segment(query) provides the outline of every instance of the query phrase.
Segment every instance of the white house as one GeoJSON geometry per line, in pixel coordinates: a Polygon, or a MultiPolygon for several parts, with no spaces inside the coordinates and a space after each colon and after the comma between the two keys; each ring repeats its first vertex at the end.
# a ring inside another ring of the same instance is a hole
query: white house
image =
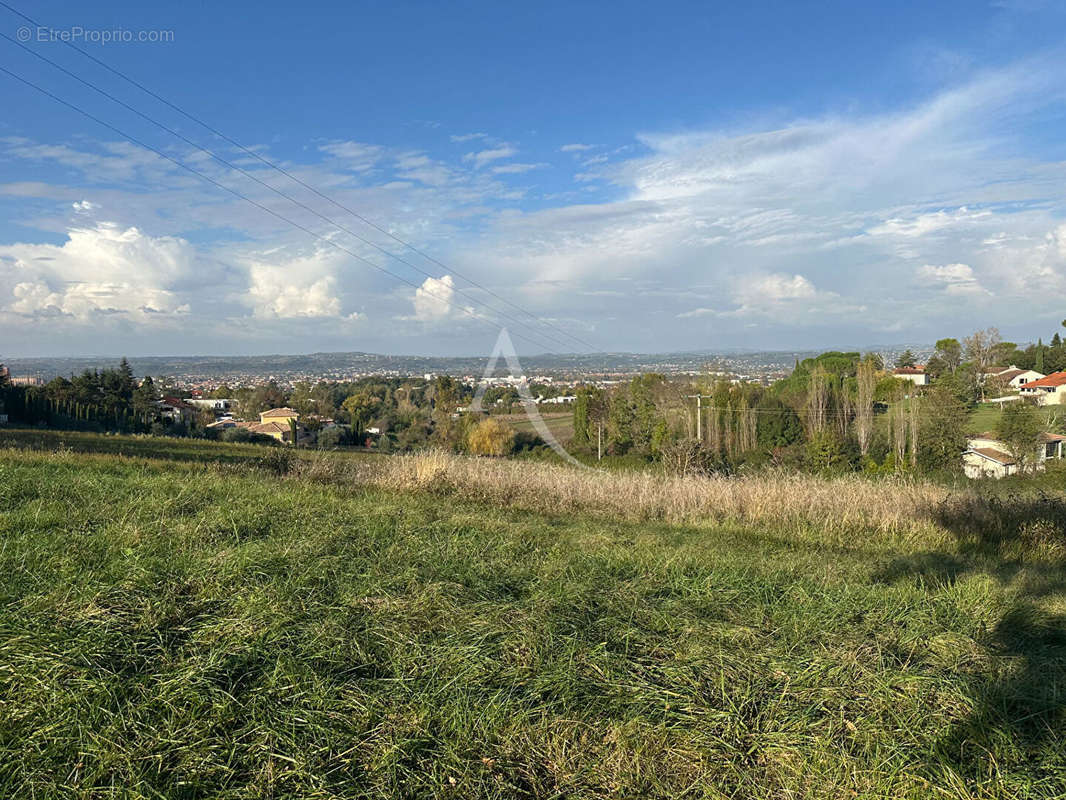
{"type": "Polygon", "coordinates": [[[1008,368],[986,372],[984,378],[1013,389],[1018,390],[1023,386],[1033,381],[1043,379],[1045,375],[1034,370],[1024,370],[1012,365],[1008,368]]]}
{"type": "Polygon", "coordinates": [[[204,398],[183,398],[183,402],[196,408],[212,410],[218,413],[222,413],[230,411],[235,405],[237,401],[230,399],[204,398]]]}
{"type": "Polygon", "coordinates": [[[1020,394],[1024,397],[1034,398],[1039,405],[1056,405],[1066,403],[1066,371],[1053,373],[1042,378],[1030,381],[1019,387],[1020,394]]]}
{"type": "Polygon", "coordinates": [[[893,370],[893,375],[898,378],[910,381],[918,386],[924,386],[929,384],[929,377],[922,365],[917,365],[913,367],[900,367],[893,370]]]}
{"type": "MultiPolygon", "coordinates": [[[[1017,461],[1009,454],[1007,446],[990,433],[986,433],[968,440],[968,447],[963,456],[964,473],[971,478],[989,477],[1000,478],[1017,473],[1020,469],[1017,461]]],[[[1043,434],[1039,445],[1030,466],[1037,471],[1044,470],[1046,460],[1061,459],[1064,454],[1064,444],[1066,436],[1059,434],[1043,434]]]]}

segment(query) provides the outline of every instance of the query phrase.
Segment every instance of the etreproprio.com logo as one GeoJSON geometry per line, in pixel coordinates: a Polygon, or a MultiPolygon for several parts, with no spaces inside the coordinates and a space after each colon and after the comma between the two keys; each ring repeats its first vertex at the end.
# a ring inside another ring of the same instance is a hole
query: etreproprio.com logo
{"type": "Polygon", "coordinates": [[[121,28],[87,28],[80,26],[73,26],[66,28],[56,28],[44,26],[20,26],[15,36],[20,43],[81,43],[105,45],[110,44],[143,43],[167,43],[174,42],[174,30],[136,30],[121,28]]]}

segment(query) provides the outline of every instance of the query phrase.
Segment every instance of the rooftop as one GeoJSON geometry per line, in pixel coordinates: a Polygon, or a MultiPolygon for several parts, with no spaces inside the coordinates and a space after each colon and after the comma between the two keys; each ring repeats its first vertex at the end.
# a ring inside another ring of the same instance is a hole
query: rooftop
{"type": "Polygon", "coordinates": [[[1015,460],[1008,454],[992,448],[971,448],[970,452],[975,453],[985,458],[1002,465],[1007,466],[1015,464],[1015,460]]]}
{"type": "Polygon", "coordinates": [[[1055,388],[1066,384],[1066,371],[1059,371],[1051,374],[1043,378],[1037,380],[1031,381],[1024,385],[1025,389],[1038,388],[1055,388]]]}
{"type": "Polygon", "coordinates": [[[260,417],[297,417],[300,415],[294,409],[286,407],[279,408],[274,408],[264,412],[261,412],[260,417]]]}

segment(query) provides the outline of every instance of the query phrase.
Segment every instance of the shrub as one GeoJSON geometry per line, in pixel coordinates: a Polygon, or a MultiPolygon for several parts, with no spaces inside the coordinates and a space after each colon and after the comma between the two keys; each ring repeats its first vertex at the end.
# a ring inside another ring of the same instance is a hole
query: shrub
{"type": "Polygon", "coordinates": [[[339,426],[335,426],[321,429],[318,434],[317,441],[317,446],[321,448],[333,448],[345,444],[347,439],[344,429],[339,426]]]}
{"type": "Polygon", "coordinates": [[[513,429],[509,426],[492,417],[488,417],[471,429],[467,436],[467,447],[470,452],[476,455],[493,456],[503,456],[508,454],[513,450],[515,435],[513,429]]]}

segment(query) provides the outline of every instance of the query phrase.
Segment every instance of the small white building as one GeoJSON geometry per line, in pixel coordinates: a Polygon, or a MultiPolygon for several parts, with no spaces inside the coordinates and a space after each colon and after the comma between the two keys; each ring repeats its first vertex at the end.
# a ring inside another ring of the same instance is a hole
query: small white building
{"type": "MultiPolygon", "coordinates": [[[[994,434],[986,433],[968,440],[968,447],[963,456],[964,474],[970,478],[1001,478],[1019,472],[1019,463],[1008,453],[1008,447],[1002,442],[994,438],[994,434]]],[[[1037,471],[1045,470],[1045,461],[1063,458],[1066,436],[1059,434],[1043,434],[1036,453],[1030,463],[1030,467],[1037,471]]]]}
{"type": "Polygon", "coordinates": [[[230,411],[236,405],[236,401],[231,399],[201,398],[183,398],[183,402],[199,409],[205,409],[212,410],[218,413],[222,413],[230,411]]]}
{"type": "Polygon", "coordinates": [[[1066,371],[1053,373],[1039,379],[1030,381],[1019,387],[1021,396],[1035,399],[1039,405],[1056,405],[1066,403],[1066,371]]]}
{"type": "Polygon", "coordinates": [[[898,378],[910,381],[918,386],[924,386],[929,384],[929,377],[922,365],[917,365],[913,367],[898,367],[893,370],[893,375],[898,378]]]}
{"type": "Polygon", "coordinates": [[[565,395],[549,398],[543,398],[539,397],[535,400],[538,404],[555,405],[569,404],[576,401],[576,395],[565,395]]]}

